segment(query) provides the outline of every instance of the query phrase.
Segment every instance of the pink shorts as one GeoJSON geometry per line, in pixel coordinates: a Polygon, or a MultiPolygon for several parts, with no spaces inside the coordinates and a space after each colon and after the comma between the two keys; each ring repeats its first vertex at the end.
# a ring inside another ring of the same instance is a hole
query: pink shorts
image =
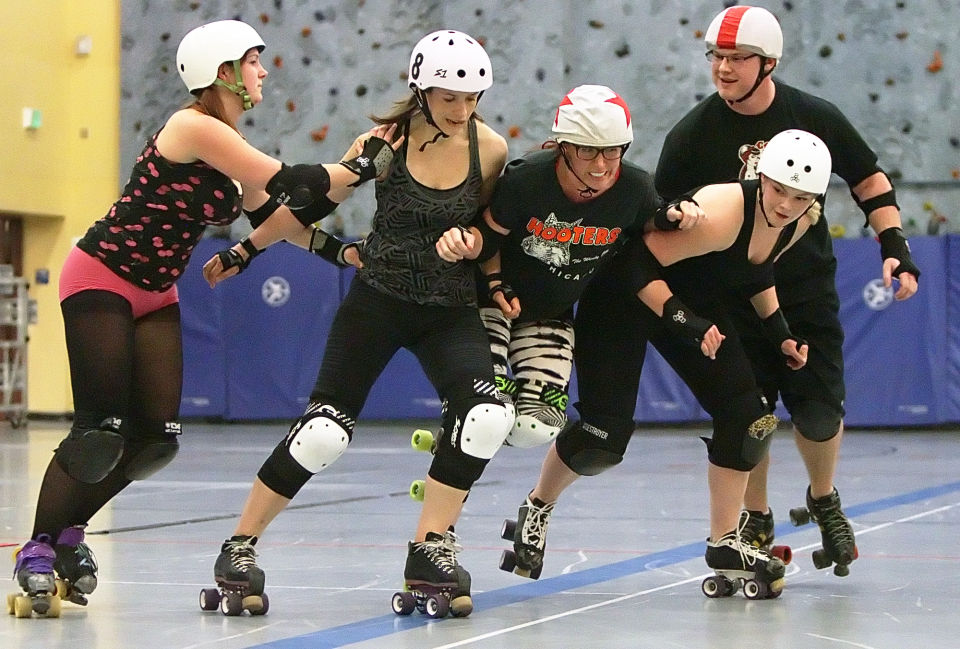
{"type": "Polygon", "coordinates": [[[118,294],[130,303],[134,319],[138,318],[179,301],[177,287],[173,286],[162,292],[155,292],[142,289],[124,280],[113,272],[98,259],[73,246],[62,268],[59,286],[59,298],[61,302],[72,295],[85,290],[102,290],[118,294]]]}

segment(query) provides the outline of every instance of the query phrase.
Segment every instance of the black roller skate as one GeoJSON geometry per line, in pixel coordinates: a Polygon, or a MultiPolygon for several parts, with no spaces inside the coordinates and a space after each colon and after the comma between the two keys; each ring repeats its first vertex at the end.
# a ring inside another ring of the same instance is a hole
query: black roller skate
{"type": "Polygon", "coordinates": [[[59,617],[61,609],[60,599],[57,595],[57,588],[54,570],[55,553],[50,535],[40,534],[36,539],[29,541],[15,552],[15,577],[23,593],[10,593],[7,598],[8,613],[20,618],[31,617],[32,613],[49,617],[59,617]]]}
{"type": "Polygon", "coordinates": [[[741,515],[741,539],[746,543],[765,550],[771,555],[781,559],[785,565],[791,564],[792,556],[792,551],[790,547],[785,545],[772,545],[775,538],[774,531],[774,520],[771,508],[767,513],[751,510],[742,510],[741,515]]]}
{"type": "Polygon", "coordinates": [[[716,541],[707,540],[707,546],[705,557],[707,565],[714,570],[716,574],[705,579],[701,584],[702,592],[708,597],[713,598],[733,596],[742,586],[745,597],[752,600],[776,598],[780,595],[784,586],[785,564],[778,558],[772,557],[764,550],[747,543],[739,536],[739,530],[733,530],[716,541]]]}
{"type": "Polygon", "coordinates": [[[424,542],[410,542],[404,573],[404,590],[393,595],[392,602],[393,611],[399,615],[409,615],[416,609],[432,618],[443,618],[449,613],[455,617],[466,617],[472,612],[473,606],[470,594],[471,576],[457,561],[456,554],[462,550],[455,533],[451,530],[442,535],[434,532],[427,532],[424,542]]]}
{"type": "Polygon", "coordinates": [[[84,541],[84,526],[75,526],[64,529],[60,534],[54,547],[56,554],[54,566],[58,579],[57,583],[58,593],[61,598],[85,607],[88,601],[86,596],[93,592],[97,585],[97,574],[98,566],[92,551],[84,541]]]}
{"type": "Polygon", "coordinates": [[[256,536],[245,536],[232,536],[223,543],[220,554],[215,563],[214,574],[218,589],[202,589],[200,593],[200,609],[207,611],[219,609],[226,616],[240,615],[245,609],[252,615],[265,615],[269,608],[269,598],[264,592],[265,574],[257,565],[254,546],[258,540],[256,536]]]}
{"type": "Polygon", "coordinates": [[[499,566],[502,570],[533,579],[538,579],[542,572],[546,540],[546,532],[555,503],[546,503],[529,495],[519,509],[516,521],[508,519],[504,521],[501,531],[501,536],[504,540],[513,541],[515,549],[502,552],[499,566]]]}
{"type": "Polygon", "coordinates": [[[820,529],[822,541],[822,548],[811,553],[816,569],[827,568],[834,564],[834,574],[841,577],[849,575],[849,564],[859,557],[852,526],[842,510],[839,495],[836,489],[826,496],[814,499],[808,486],[806,497],[807,507],[794,509],[789,512],[791,522],[796,526],[803,525],[811,521],[816,522],[820,529]]]}

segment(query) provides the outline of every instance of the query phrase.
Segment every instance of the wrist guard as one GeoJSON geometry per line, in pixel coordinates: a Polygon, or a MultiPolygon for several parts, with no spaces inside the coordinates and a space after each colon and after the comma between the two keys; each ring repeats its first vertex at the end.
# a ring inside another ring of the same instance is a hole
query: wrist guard
{"type": "Polygon", "coordinates": [[[699,204],[693,199],[692,195],[682,195],[673,201],[657,209],[654,218],[654,224],[656,229],[666,231],[679,229],[680,225],[680,219],[673,221],[669,220],[667,213],[671,208],[679,208],[680,202],[689,202],[699,206],[699,204]]]}
{"type": "Polygon", "coordinates": [[[355,187],[375,178],[388,168],[392,161],[394,155],[394,151],[388,142],[379,137],[371,136],[365,143],[360,155],[355,158],[340,162],[340,164],[359,176],[358,180],[348,186],[355,187]]]}
{"type": "Polygon", "coordinates": [[[908,241],[899,227],[890,227],[879,233],[878,237],[880,244],[882,261],[888,258],[898,259],[899,263],[892,273],[893,277],[898,278],[901,273],[910,273],[918,280],[920,276],[920,271],[913,261],[908,241]]]}
{"type": "Polygon", "coordinates": [[[698,316],[674,294],[664,304],[661,320],[674,335],[692,344],[699,344],[703,339],[707,331],[713,326],[712,322],[698,316]]]}
{"type": "Polygon", "coordinates": [[[256,248],[248,238],[244,238],[239,242],[241,246],[249,255],[244,260],[243,256],[231,247],[223,251],[217,253],[224,271],[234,268],[238,268],[238,274],[247,268],[254,257],[263,252],[256,248]]]}
{"type": "Polygon", "coordinates": [[[309,250],[327,261],[339,267],[347,267],[351,265],[345,259],[345,251],[351,247],[361,248],[357,242],[345,243],[319,228],[314,227],[309,246],[309,250]]]}
{"type": "Polygon", "coordinates": [[[766,318],[761,320],[762,330],[765,337],[782,353],[781,346],[784,340],[792,340],[798,349],[807,342],[796,336],[791,332],[787,321],[782,311],[779,307],[775,312],[766,318]]]}
{"type": "Polygon", "coordinates": [[[491,303],[496,304],[493,297],[498,293],[502,293],[505,300],[509,303],[514,298],[519,297],[511,286],[502,281],[502,272],[497,272],[484,276],[485,280],[489,283],[493,281],[499,281],[500,283],[494,286],[488,287],[488,297],[491,303]]]}

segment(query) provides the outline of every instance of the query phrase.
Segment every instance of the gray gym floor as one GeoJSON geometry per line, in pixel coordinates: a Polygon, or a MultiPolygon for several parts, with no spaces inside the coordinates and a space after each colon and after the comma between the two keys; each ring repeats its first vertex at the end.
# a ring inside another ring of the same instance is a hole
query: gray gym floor
{"type": "MultiPolygon", "coordinates": [[[[958,647],[960,596],[960,431],[851,431],[846,434],[837,485],[857,533],[860,556],[845,579],[812,567],[811,552],[820,545],[816,526],[791,527],[786,512],[802,504],[807,480],[789,432],[781,429],[774,441],[771,493],[779,540],[794,547],[784,594],[777,600],[707,599],[699,584],[708,573],[702,557],[708,527],[705,449],[698,428],[638,429],[623,465],[605,474],[577,482],[559,503],[550,527],[546,565],[538,582],[498,570],[501,522],[512,517],[536,478],[544,449],[502,449],[471,494],[457,528],[465,548],[460,559],[473,576],[475,612],[468,618],[433,621],[420,614],[398,618],[390,609],[390,598],[400,585],[407,538],[413,533],[419,505],[407,496],[408,484],[427,470],[429,455],[412,451],[408,438],[418,422],[360,423],[349,451],[333,467],[312,479],[259,543],[259,563],[266,570],[270,610],[265,617],[228,617],[198,609],[198,590],[212,586],[212,567],[222,539],[230,535],[257,469],[286,429],[284,424],[213,425],[187,422],[178,459],[152,479],[132,485],[90,523],[88,539],[100,562],[100,586],[85,609],[65,602],[60,619],[3,617],[0,644],[3,648],[54,647],[168,649],[266,647],[278,649],[329,648],[634,648],[923,649],[958,647]]],[[[32,422],[20,430],[0,422],[0,541],[11,573],[10,552],[29,535],[40,480],[52,450],[67,430],[66,423],[32,422]]],[[[6,580],[7,593],[16,590],[13,580],[6,580]]]]}

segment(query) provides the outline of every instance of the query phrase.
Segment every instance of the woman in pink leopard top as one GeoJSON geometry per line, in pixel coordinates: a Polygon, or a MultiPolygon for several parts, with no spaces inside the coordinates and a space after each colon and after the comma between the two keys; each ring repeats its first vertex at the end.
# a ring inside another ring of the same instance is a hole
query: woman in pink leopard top
{"type": "Polygon", "coordinates": [[[57,614],[55,575],[69,583],[68,598],[81,604],[96,585],[96,564],[83,539],[83,528],[91,517],[133,480],[145,479],[170,462],[177,453],[182,375],[181,325],[176,284],[206,226],[232,223],[245,209],[256,230],[236,248],[220,253],[222,267],[242,270],[259,250],[283,238],[309,246],[314,222],[326,215],[360,183],[374,178],[391,160],[393,129],[380,126],[359,137],[341,163],[288,166],[249,145],[236,127],[242,114],[263,100],[262,87],[267,74],[260,57],[265,44],[252,26],[227,19],[203,25],[185,34],[177,53],[177,70],[195,101],[174,114],[145,144],[122,194],[104,217],[94,223],[70,252],[62,270],[59,294],[65,327],[75,411],[72,429],[54,453],[41,487],[31,540],[17,553],[16,576],[36,612],[57,614]]]}

